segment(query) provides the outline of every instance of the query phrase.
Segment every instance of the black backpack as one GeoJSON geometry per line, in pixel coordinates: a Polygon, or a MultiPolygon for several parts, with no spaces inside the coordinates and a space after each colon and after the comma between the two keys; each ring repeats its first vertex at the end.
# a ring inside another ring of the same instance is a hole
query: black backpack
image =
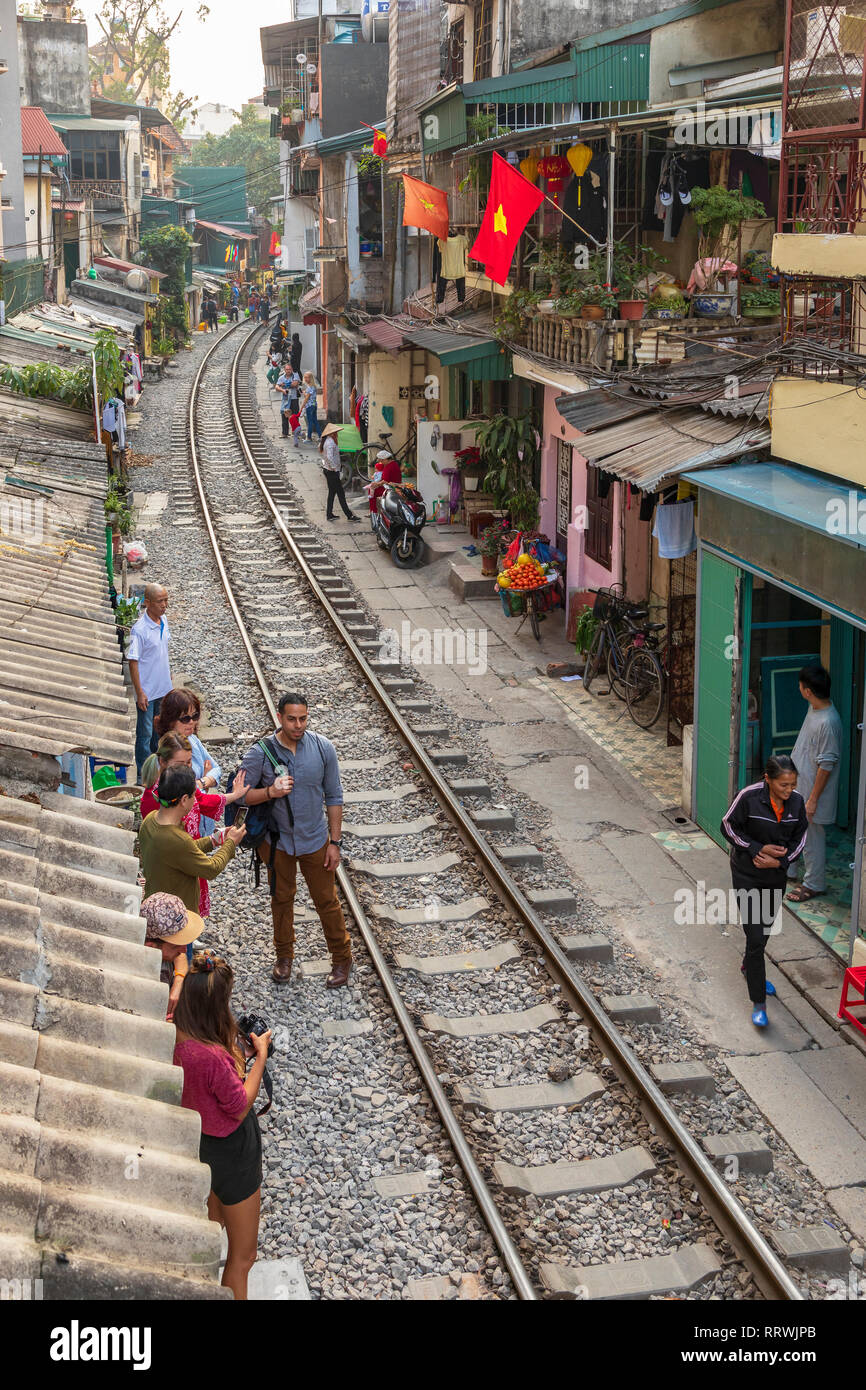
{"type": "MultiPolygon", "coordinates": [[[[271,829],[271,804],[266,801],[247,808],[246,831],[244,846],[255,851],[264,840],[271,829]]],[[[269,746],[271,738],[267,737],[259,740],[257,744],[262,750],[278,776],[283,775],[286,771],[286,765],[274,755],[269,746]]],[[[227,827],[234,823],[240,802],[225,805],[224,820],[227,827]]],[[[240,766],[233,771],[228,780],[226,791],[231,792],[236,776],[240,770],[240,766]]],[[[291,807],[287,801],[290,824],[293,820],[291,807]]]]}

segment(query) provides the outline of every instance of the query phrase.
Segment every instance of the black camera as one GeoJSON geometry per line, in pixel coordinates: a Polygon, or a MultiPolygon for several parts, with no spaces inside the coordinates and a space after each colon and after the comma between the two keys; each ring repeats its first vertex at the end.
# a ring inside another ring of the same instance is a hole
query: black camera
{"type": "MultiPolygon", "coordinates": [[[[240,1032],[246,1039],[253,1035],[259,1036],[269,1031],[269,1026],[260,1016],[253,1014],[243,1014],[237,1020],[240,1032]]],[[[273,1040],[268,1044],[267,1057],[271,1057],[274,1052],[273,1040]]]]}

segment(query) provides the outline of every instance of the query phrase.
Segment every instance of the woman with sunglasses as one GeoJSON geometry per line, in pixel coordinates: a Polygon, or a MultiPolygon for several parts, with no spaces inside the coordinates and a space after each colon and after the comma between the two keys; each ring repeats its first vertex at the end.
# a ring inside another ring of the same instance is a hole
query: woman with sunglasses
{"type": "MultiPolygon", "coordinates": [[[[172,731],[162,736],[156,753],[146,760],[142,772],[146,787],[140,802],[141,820],[159,808],[158,787],[161,774],[171,767],[192,767],[192,752],[189,738],[172,731]]],[[[212,833],[202,828],[206,817],[211,823],[222,818],[226,804],[234,803],[242,798],[246,789],[245,776],[239,772],[229,794],[210,794],[203,792],[196,786],[192,805],[182,821],[183,828],[195,841],[212,833]]],[[[198,914],[203,918],[208,917],[210,907],[209,886],[207,880],[200,878],[198,914]]]]}
{"type": "MultiPolygon", "coordinates": [[[[154,725],[157,734],[172,733],[188,738],[192,753],[192,767],[197,780],[197,786],[202,792],[217,791],[223,771],[196,735],[201,717],[200,701],[193,691],[183,688],[173,689],[164,699],[160,713],[154,725]]],[[[215,827],[215,818],[203,813],[199,834],[211,835],[215,827]]]]}

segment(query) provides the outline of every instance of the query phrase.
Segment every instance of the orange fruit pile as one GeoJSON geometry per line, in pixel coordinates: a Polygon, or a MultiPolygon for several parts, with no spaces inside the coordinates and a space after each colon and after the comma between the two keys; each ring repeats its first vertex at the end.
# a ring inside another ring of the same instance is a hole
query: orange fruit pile
{"type": "Polygon", "coordinates": [[[547,580],[541,568],[536,561],[527,555],[521,555],[515,564],[504,568],[501,572],[499,578],[500,586],[520,591],[527,591],[545,586],[547,580]]]}

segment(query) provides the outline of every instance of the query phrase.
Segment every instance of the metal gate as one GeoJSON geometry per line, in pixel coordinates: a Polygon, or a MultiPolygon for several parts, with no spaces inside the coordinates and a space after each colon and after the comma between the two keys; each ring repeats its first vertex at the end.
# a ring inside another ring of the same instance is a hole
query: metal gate
{"type": "Polygon", "coordinates": [[[668,683],[667,744],[681,746],[683,741],[683,726],[694,722],[694,682],[695,660],[697,550],[688,555],[670,562],[667,626],[668,636],[668,683]]]}

